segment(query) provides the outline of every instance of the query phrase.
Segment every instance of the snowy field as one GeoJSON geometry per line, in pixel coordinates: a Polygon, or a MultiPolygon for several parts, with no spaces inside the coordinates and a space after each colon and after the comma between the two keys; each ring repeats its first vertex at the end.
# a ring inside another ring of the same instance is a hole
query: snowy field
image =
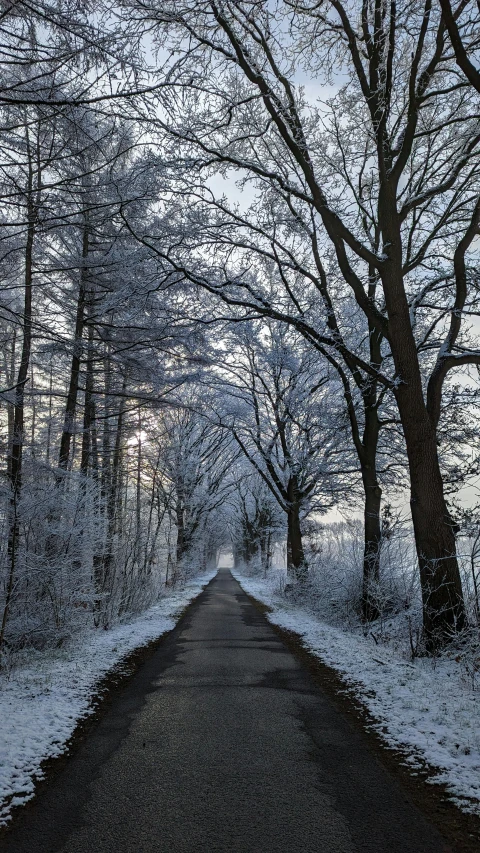
{"type": "Polygon", "coordinates": [[[376,720],[375,728],[390,747],[401,750],[413,772],[427,762],[434,771],[428,781],[446,785],[453,800],[462,810],[480,815],[480,686],[468,682],[468,676],[455,659],[445,657],[438,660],[417,659],[412,663],[387,645],[377,645],[373,638],[332,626],[296,604],[289,603],[279,591],[278,573],[273,571],[267,579],[247,577],[235,570],[233,573],[246,592],[273,609],[268,618],[272,623],[301,635],[304,644],[325,663],[339,672],[346,683],[376,720]]]}
{"type": "Polygon", "coordinates": [[[98,683],[107,672],[120,664],[123,658],[135,649],[157,638],[174,627],[185,605],[198,596],[202,589],[216,574],[215,570],[191,580],[183,587],[168,592],[158,603],[136,618],[107,631],[93,631],[85,635],[81,641],[56,651],[40,652],[29,652],[23,665],[0,677],[0,826],[9,822],[11,807],[25,803],[34,796],[35,781],[42,778],[40,766],[45,759],[61,755],[79,720],[90,714],[98,683]]]}

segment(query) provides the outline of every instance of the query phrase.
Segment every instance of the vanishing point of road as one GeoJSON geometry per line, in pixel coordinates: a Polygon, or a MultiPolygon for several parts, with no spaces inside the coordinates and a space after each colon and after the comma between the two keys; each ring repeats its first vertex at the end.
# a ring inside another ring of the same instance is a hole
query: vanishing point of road
{"type": "Polygon", "coordinates": [[[367,748],[364,738],[340,713],[253,605],[227,570],[221,570],[158,649],[122,690],[90,735],[22,815],[0,845],[5,853],[358,853],[445,853],[449,847],[367,748]]]}

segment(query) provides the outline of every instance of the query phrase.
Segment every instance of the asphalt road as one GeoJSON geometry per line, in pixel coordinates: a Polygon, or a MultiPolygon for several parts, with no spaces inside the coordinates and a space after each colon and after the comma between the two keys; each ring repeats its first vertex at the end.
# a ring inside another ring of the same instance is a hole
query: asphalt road
{"type": "Polygon", "coordinates": [[[449,849],[367,747],[362,736],[342,716],[251,603],[228,571],[222,569],[176,628],[120,694],[100,723],[7,835],[1,844],[3,853],[292,853],[442,853],[449,849]]]}

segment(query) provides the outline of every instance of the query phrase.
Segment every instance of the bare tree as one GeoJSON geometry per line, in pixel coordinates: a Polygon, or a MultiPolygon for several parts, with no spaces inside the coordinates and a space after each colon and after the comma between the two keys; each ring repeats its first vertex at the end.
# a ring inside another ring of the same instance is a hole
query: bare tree
{"type": "Polygon", "coordinates": [[[287,568],[299,580],[304,580],[308,574],[302,539],[301,520],[308,512],[324,509],[330,505],[334,491],[335,465],[329,465],[334,430],[332,414],[334,407],[331,397],[328,412],[326,400],[327,376],[319,377],[318,362],[313,353],[305,350],[300,337],[279,324],[267,323],[263,325],[244,324],[228,335],[223,367],[219,371],[223,379],[219,386],[218,415],[222,424],[231,431],[243,453],[266,484],[287,517],[287,568]]]}
{"type": "Polygon", "coordinates": [[[471,59],[479,56],[479,43],[478,32],[480,24],[479,6],[472,2],[460,2],[455,10],[449,0],[440,0],[444,23],[447,30],[454,50],[457,63],[471,84],[480,93],[480,71],[471,59]]]}
{"type": "Polygon", "coordinates": [[[185,395],[183,407],[163,415],[164,444],[159,461],[161,476],[159,487],[163,490],[164,500],[176,529],[176,547],[172,582],[185,571],[190,561],[195,559],[208,562],[210,558],[208,554],[199,555],[199,549],[203,549],[206,532],[213,514],[222,506],[232,487],[232,482],[227,475],[238,452],[230,435],[201,416],[202,406],[193,393],[185,395]]]}
{"type": "Polygon", "coordinates": [[[274,186],[309,208],[321,228],[322,251],[333,250],[336,266],[374,332],[384,338],[390,350],[389,370],[369,371],[395,395],[406,443],[411,485],[411,506],[423,591],[425,633],[430,647],[443,642],[464,622],[462,592],[455,550],[455,535],[445,500],[436,435],[443,382],[449,371],[480,359],[463,323],[468,277],[466,259],[478,230],[480,210],[478,202],[478,109],[472,89],[458,81],[448,57],[443,19],[429,5],[418,11],[405,6],[386,7],[380,2],[351,10],[336,0],[323,6],[280,3],[273,7],[241,2],[185,4],[180,11],[167,2],[153,7],[142,3],[143,16],[166,26],[163,43],[175,43],[176,53],[169,80],[183,95],[181,112],[174,97],[161,101],[169,119],[161,123],[194,162],[234,169],[265,187],[274,186]],[[445,329],[425,395],[419,346],[412,325],[411,306],[439,278],[445,283],[440,327],[445,329]],[[298,64],[324,78],[336,67],[347,81],[322,108],[308,103],[296,79],[298,64]],[[380,287],[374,298],[368,289],[374,274],[380,287]]]}

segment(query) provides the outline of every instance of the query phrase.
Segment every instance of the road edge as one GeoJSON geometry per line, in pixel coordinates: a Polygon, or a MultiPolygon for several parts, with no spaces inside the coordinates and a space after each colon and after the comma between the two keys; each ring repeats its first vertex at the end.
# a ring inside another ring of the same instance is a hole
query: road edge
{"type": "MultiPolygon", "coordinates": [[[[64,749],[59,755],[47,758],[41,763],[37,771],[43,775],[34,781],[34,795],[24,803],[12,807],[9,821],[0,827],[0,842],[9,835],[23,815],[36,802],[38,797],[63,768],[107,713],[119,694],[173,632],[177,630],[188,616],[191,609],[203,595],[216,576],[215,574],[188,603],[169,616],[176,621],[173,627],[163,632],[153,639],[137,646],[118,660],[99,680],[92,691],[90,707],[86,715],[78,720],[72,733],[64,745],[64,749]]],[[[8,797],[1,802],[8,802],[8,797]]]]}
{"type": "Polygon", "coordinates": [[[360,732],[369,749],[390,774],[395,776],[405,793],[431,822],[458,853],[477,853],[480,849],[480,818],[462,811],[449,799],[448,789],[444,785],[427,783],[436,771],[424,761],[420,770],[416,767],[414,776],[405,761],[408,752],[389,747],[375,728],[378,722],[355,693],[348,681],[336,670],[328,665],[305,644],[301,635],[278,625],[269,618],[272,608],[245,591],[240,580],[236,578],[244,593],[255,608],[266,617],[270,625],[291,652],[309,671],[314,681],[328,696],[338,708],[340,713],[360,732]]]}

